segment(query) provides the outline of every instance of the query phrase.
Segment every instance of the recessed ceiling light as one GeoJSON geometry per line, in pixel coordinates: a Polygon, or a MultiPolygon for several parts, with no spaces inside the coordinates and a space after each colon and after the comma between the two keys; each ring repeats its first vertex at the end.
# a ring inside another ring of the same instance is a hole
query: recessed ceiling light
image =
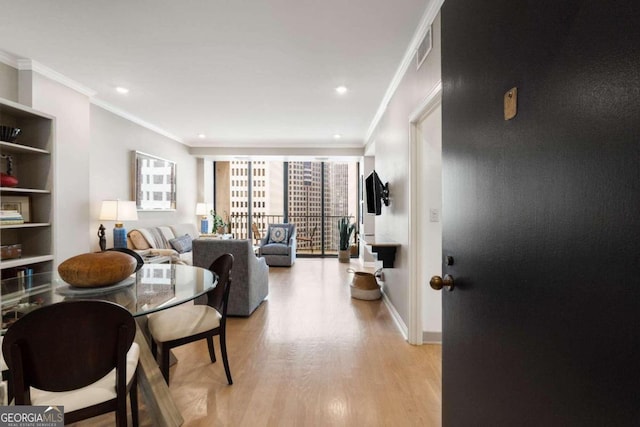
{"type": "Polygon", "coordinates": [[[206,135],[202,133],[200,133],[199,135],[198,133],[198,138],[203,139],[207,136],[206,135]]]}
{"type": "Polygon", "coordinates": [[[344,86],[339,86],[335,88],[335,90],[338,94],[342,94],[341,95],[346,93],[348,89],[344,86]]]}
{"type": "Polygon", "coordinates": [[[129,91],[129,89],[124,87],[119,87],[121,86],[117,87],[116,86],[116,91],[121,94],[127,94],[129,91]]]}
{"type": "Polygon", "coordinates": [[[339,139],[343,136],[340,134],[334,134],[333,137],[335,139],[339,139]]]}

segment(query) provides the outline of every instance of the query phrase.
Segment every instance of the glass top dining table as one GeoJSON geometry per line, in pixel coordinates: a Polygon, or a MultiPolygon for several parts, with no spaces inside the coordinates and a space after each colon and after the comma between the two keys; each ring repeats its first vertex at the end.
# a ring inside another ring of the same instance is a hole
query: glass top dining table
{"type": "Polygon", "coordinates": [[[103,287],[91,288],[72,287],[61,279],[57,272],[49,272],[34,274],[28,277],[5,279],[1,281],[0,303],[2,312],[2,332],[22,316],[42,306],[73,299],[96,299],[114,302],[126,308],[136,317],[141,316],[187,302],[205,294],[217,285],[217,276],[209,270],[202,268],[176,264],[144,264],[139,271],[123,281],[116,284],[103,287]]]}

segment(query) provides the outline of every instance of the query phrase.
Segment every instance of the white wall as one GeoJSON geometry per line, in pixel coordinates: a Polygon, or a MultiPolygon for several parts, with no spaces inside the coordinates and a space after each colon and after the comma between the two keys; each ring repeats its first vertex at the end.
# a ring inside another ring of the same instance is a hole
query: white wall
{"type": "MultiPolygon", "coordinates": [[[[88,215],[90,220],[85,232],[90,238],[91,250],[98,250],[97,230],[100,223],[98,217],[102,200],[113,199],[134,200],[133,185],[133,168],[132,151],[139,151],[176,162],[177,166],[177,207],[176,211],[156,212],[138,212],[139,220],[135,222],[124,223],[124,227],[128,230],[139,227],[190,222],[196,224],[195,207],[198,197],[197,177],[198,173],[197,159],[190,155],[186,146],[138,125],[95,105],[91,105],[90,111],[91,115],[91,149],[89,157],[90,171],[88,178],[90,193],[88,197],[90,208],[88,215]]],[[[112,236],[113,222],[103,222],[106,229],[107,247],[111,247],[113,242],[112,236]]]]}
{"type": "Polygon", "coordinates": [[[393,241],[401,245],[397,252],[394,268],[384,270],[385,278],[385,293],[404,323],[408,325],[410,313],[410,286],[409,253],[416,248],[409,248],[410,183],[410,116],[441,79],[441,55],[440,14],[435,19],[432,26],[433,48],[420,69],[416,70],[415,61],[409,66],[369,140],[375,142],[375,169],[383,182],[389,182],[390,199],[391,203],[389,207],[383,207],[381,216],[376,217],[375,230],[377,241],[393,241]]]}
{"type": "MultiPolygon", "coordinates": [[[[53,222],[53,234],[56,265],[71,256],[86,252],[98,250],[97,229],[100,223],[98,219],[101,201],[107,199],[121,199],[132,200],[132,151],[141,151],[177,162],[177,210],[168,212],[139,212],[139,222],[124,224],[128,228],[187,222],[197,223],[195,215],[195,206],[198,196],[198,176],[197,159],[189,154],[187,147],[92,104],[89,97],[65,85],[52,80],[36,71],[20,70],[0,62],[0,97],[24,104],[55,117],[55,144],[52,158],[54,162],[53,222]]],[[[112,233],[113,223],[105,223],[108,247],[112,246],[112,233]]]]}
{"type": "Polygon", "coordinates": [[[442,292],[433,291],[428,284],[430,277],[437,275],[442,276],[442,132],[442,117],[441,104],[439,104],[420,122],[417,143],[417,151],[420,164],[417,173],[419,183],[418,191],[421,195],[418,215],[425,219],[420,225],[420,241],[424,243],[419,256],[422,261],[419,266],[419,281],[421,285],[422,319],[423,340],[427,342],[441,342],[442,322],[442,292]],[[436,209],[438,218],[431,219],[431,209],[436,209]]]}
{"type": "Polygon", "coordinates": [[[53,233],[55,264],[75,255],[89,251],[89,240],[86,232],[89,222],[89,157],[90,147],[89,114],[90,105],[89,97],[33,71],[21,70],[19,74],[19,94],[20,102],[55,117],[55,141],[52,158],[54,162],[53,217],[54,224],[53,233]]]}
{"type": "Polygon", "coordinates": [[[18,102],[18,73],[15,68],[4,63],[0,62],[0,97],[11,101],[18,102]]]}

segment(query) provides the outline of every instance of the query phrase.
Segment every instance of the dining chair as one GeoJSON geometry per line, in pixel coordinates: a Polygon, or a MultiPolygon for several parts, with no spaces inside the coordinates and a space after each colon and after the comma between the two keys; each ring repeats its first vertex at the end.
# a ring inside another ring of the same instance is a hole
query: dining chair
{"type": "Polygon", "coordinates": [[[130,397],[132,425],[138,426],[137,383],[137,370],[139,355],[139,347],[134,341],[136,330],[135,320],[130,312],[118,305],[110,302],[94,300],[72,300],[44,306],[25,315],[8,328],[2,344],[2,351],[11,374],[11,383],[15,405],[64,406],[64,424],[76,422],[115,410],[116,426],[127,426],[127,393],[130,397]]]}
{"type": "Polygon", "coordinates": [[[226,326],[227,310],[231,281],[231,271],[234,259],[232,254],[226,253],[214,260],[209,269],[218,275],[217,287],[207,293],[207,305],[183,304],[148,315],[148,326],[152,339],[152,352],[155,358],[160,352],[160,369],[168,386],[169,382],[169,372],[170,352],[172,348],[203,339],[207,340],[210,358],[212,363],[216,362],[214,347],[213,336],[218,335],[224,367],[229,386],[233,384],[228,361],[226,343],[226,326]]]}

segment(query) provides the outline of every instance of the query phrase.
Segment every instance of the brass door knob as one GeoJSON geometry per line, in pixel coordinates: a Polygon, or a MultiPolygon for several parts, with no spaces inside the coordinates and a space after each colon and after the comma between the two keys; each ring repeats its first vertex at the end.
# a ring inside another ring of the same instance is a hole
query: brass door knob
{"type": "Polygon", "coordinates": [[[448,292],[454,290],[454,280],[452,276],[447,273],[443,278],[439,276],[433,276],[429,282],[432,289],[437,290],[441,290],[444,286],[448,292]]]}

